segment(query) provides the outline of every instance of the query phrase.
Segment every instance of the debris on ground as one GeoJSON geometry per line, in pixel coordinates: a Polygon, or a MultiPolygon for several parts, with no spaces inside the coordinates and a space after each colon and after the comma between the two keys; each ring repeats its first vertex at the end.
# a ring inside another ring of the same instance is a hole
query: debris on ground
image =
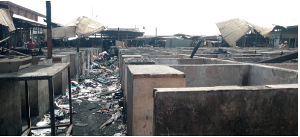
{"type": "MultiPolygon", "coordinates": [[[[113,136],[114,135],[120,136],[121,135],[126,135],[127,126],[123,124],[123,121],[118,118],[122,117],[123,107],[123,93],[121,90],[119,66],[118,57],[110,57],[105,51],[98,56],[93,56],[94,61],[91,64],[88,74],[79,77],[78,81],[71,79],[71,92],[67,89],[65,94],[55,100],[55,120],[56,124],[65,123],[70,123],[69,94],[71,94],[72,100],[72,113],[77,115],[73,115],[73,131],[71,135],[74,136],[78,135],[82,136],[107,135],[113,136]],[[101,125],[101,130],[98,129],[101,125]]],[[[32,130],[32,135],[36,136],[45,135],[51,135],[51,129],[50,129],[38,130],[32,130]]],[[[50,125],[50,113],[45,115],[41,121],[37,123],[37,126],[45,126],[50,125]]],[[[60,127],[57,129],[57,133],[62,133],[66,132],[66,127],[60,127]]]]}

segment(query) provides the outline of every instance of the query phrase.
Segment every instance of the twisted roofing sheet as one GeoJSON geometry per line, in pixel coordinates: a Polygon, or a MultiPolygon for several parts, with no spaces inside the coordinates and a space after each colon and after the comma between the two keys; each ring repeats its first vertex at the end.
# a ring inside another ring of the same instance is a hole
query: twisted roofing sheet
{"type": "Polygon", "coordinates": [[[270,32],[271,32],[272,28],[262,27],[248,22],[238,18],[234,18],[236,19],[233,19],[217,23],[216,24],[223,37],[227,43],[231,46],[235,46],[236,42],[237,41],[248,32],[251,30],[251,32],[255,32],[252,30],[254,29],[259,33],[265,37],[268,37],[270,32]]]}
{"type": "Polygon", "coordinates": [[[4,9],[0,9],[0,24],[1,24],[8,27],[9,31],[10,32],[16,30],[12,19],[8,10],[4,9]]]}
{"type": "Polygon", "coordinates": [[[73,20],[66,25],[67,26],[75,26],[76,28],[76,33],[80,36],[88,37],[89,36],[93,34],[102,30],[107,29],[107,28],[108,27],[103,24],[93,20],[87,17],[83,16],[81,17],[79,17],[73,20]]]}

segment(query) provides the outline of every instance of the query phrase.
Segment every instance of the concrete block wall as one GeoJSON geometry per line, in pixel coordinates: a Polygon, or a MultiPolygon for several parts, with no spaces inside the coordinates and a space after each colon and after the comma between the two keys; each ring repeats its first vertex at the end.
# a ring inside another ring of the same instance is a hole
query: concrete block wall
{"type": "Polygon", "coordinates": [[[231,59],[231,60],[241,62],[253,63],[256,62],[263,60],[265,58],[259,57],[234,57],[232,58],[231,59]]]}
{"type": "Polygon", "coordinates": [[[284,68],[289,69],[298,70],[298,63],[262,63],[262,65],[274,66],[275,67],[284,68]]]}
{"type": "Polygon", "coordinates": [[[162,87],[160,88],[167,87],[185,87],[186,85],[185,77],[184,73],[170,67],[162,65],[128,65],[128,73],[127,77],[128,85],[128,102],[127,113],[128,117],[127,120],[128,126],[127,131],[128,135],[133,136],[149,136],[154,135],[153,132],[153,88],[162,87]]]}
{"type": "MultiPolygon", "coordinates": [[[[38,80],[30,80],[32,81],[28,81],[29,94],[30,112],[31,116],[39,116],[39,107],[38,90],[38,80]]],[[[27,116],[26,107],[25,89],[25,81],[19,81],[19,85],[20,87],[19,91],[21,96],[21,106],[22,116],[25,117],[27,116]]]]}
{"type": "Polygon", "coordinates": [[[281,135],[298,136],[298,84],[286,84],[284,85],[247,86],[235,86],[205,87],[197,88],[160,88],[154,89],[154,135],[165,136],[169,135],[182,136],[223,136],[244,135],[249,136],[256,135],[261,136],[266,135],[277,136],[281,135]]]}
{"type": "Polygon", "coordinates": [[[125,82],[125,69],[126,65],[124,63],[124,59],[129,58],[140,58],[143,56],[139,55],[121,55],[120,58],[119,62],[120,66],[119,64],[120,70],[120,74],[121,84],[121,88],[124,92],[125,82]]]}
{"type": "Polygon", "coordinates": [[[20,86],[20,82],[18,81],[0,81],[0,105],[0,135],[3,136],[18,136],[22,134],[22,127],[21,108],[21,103],[20,86]]]}
{"type": "MultiPolygon", "coordinates": [[[[59,95],[59,94],[63,94],[63,96],[66,92],[66,90],[68,86],[68,81],[67,83],[68,77],[68,71],[67,69],[63,71],[62,72],[62,73],[57,75],[54,79],[53,82],[54,90],[54,94],[59,95]]],[[[56,54],[52,56],[54,57],[52,58],[58,58],[61,60],[59,61],[53,61],[53,63],[70,63],[70,55],[62,55],[56,54]]]]}
{"type": "Polygon", "coordinates": [[[276,84],[297,84],[298,82],[298,71],[296,70],[287,69],[270,66],[256,64],[252,64],[254,65],[251,65],[249,73],[249,81],[248,85],[257,85],[276,84]]]}
{"type": "MultiPolygon", "coordinates": [[[[29,94],[30,112],[31,116],[36,116],[43,117],[43,115],[49,111],[49,94],[48,81],[46,80],[30,80],[32,81],[28,81],[29,94]]],[[[20,92],[21,98],[21,106],[22,116],[26,116],[26,109],[25,86],[25,82],[23,81],[19,81],[19,84],[20,88],[18,91],[20,92]]]]}
{"type": "Polygon", "coordinates": [[[124,74],[124,85],[123,85],[124,87],[123,94],[124,92],[123,97],[124,106],[125,112],[124,110],[125,114],[125,117],[127,117],[126,112],[127,107],[127,103],[128,97],[127,99],[128,94],[127,96],[128,91],[127,87],[128,85],[128,81],[126,80],[128,73],[127,75],[128,69],[128,65],[152,65],[150,64],[154,65],[155,63],[154,61],[150,59],[140,58],[124,58],[123,63],[124,61],[124,68],[123,68],[125,73],[124,74]]]}
{"type": "Polygon", "coordinates": [[[226,60],[217,59],[213,58],[197,57],[198,58],[188,59],[172,58],[150,58],[155,61],[156,64],[166,65],[165,64],[169,65],[188,64],[239,64],[239,62],[232,61],[226,60]]]}
{"type": "Polygon", "coordinates": [[[202,65],[171,65],[169,66],[185,73],[186,75],[186,82],[187,87],[206,87],[215,86],[230,85],[247,86],[248,82],[250,67],[249,65],[229,64],[206,64],[202,65]]]}

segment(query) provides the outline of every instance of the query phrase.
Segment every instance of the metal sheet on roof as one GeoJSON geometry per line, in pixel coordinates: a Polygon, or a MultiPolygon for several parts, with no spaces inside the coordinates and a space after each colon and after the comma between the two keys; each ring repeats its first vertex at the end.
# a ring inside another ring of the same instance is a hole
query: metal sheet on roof
{"type": "Polygon", "coordinates": [[[8,27],[9,32],[16,30],[12,19],[8,10],[4,9],[0,9],[0,24],[1,24],[8,27]]]}
{"type": "Polygon", "coordinates": [[[216,23],[217,27],[218,27],[220,32],[227,43],[231,46],[236,46],[236,42],[250,30],[253,32],[253,28],[254,29],[259,33],[265,37],[268,37],[270,32],[271,32],[272,28],[262,27],[248,22],[238,18],[233,19],[222,22],[216,23]]]}
{"type": "MultiPolygon", "coordinates": [[[[75,26],[67,26],[65,27],[60,27],[52,28],[52,38],[68,38],[75,37],[76,33],[75,32],[75,26]]],[[[44,29],[45,39],[47,39],[47,29],[44,29]]]]}
{"type": "Polygon", "coordinates": [[[108,28],[107,27],[107,26],[103,24],[89,18],[84,16],[77,18],[68,23],[66,26],[75,26],[76,28],[76,33],[80,36],[87,37],[97,32],[101,31],[108,28]]]}
{"type": "Polygon", "coordinates": [[[43,22],[38,22],[34,20],[29,19],[25,17],[15,14],[13,14],[13,18],[16,18],[27,22],[31,24],[39,25],[40,26],[47,27],[47,23],[43,22]]]}

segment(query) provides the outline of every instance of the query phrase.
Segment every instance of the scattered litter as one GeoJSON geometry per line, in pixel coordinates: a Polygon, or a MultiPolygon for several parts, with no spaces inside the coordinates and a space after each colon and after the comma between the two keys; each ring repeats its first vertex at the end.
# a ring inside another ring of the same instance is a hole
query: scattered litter
{"type": "Polygon", "coordinates": [[[89,124],[83,123],[82,123],[79,121],[74,121],[74,125],[76,126],[83,127],[87,126],[89,124]]]}
{"type": "Polygon", "coordinates": [[[101,129],[105,126],[111,123],[112,122],[117,120],[121,115],[121,113],[119,111],[117,112],[116,113],[112,115],[112,117],[103,124],[101,125],[99,129],[101,129]]]}
{"type": "Polygon", "coordinates": [[[50,136],[51,134],[51,128],[47,128],[43,129],[31,130],[32,135],[35,136],[50,136]]]}
{"type": "Polygon", "coordinates": [[[118,126],[118,129],[121,130],[125,129],[125,125],[122,124],[118,126]]]}
{"type": "Polygon", "coordinates": [[[46,121],[41,121],[36,124],[37,127],[41,127],[46,126],[50,124],[50,121],[44,120],[46,121]]]}
{"type": "Polygon", "coordinates": [[[62,123],[69,123],[70,121],[70,119],[64,119],[58,122],[62,123]]]}
{"type": "Polygon", "coordinates": [[[123,134],[119,133],[115,133],[114,136],[121,136],[123,134]]]}

